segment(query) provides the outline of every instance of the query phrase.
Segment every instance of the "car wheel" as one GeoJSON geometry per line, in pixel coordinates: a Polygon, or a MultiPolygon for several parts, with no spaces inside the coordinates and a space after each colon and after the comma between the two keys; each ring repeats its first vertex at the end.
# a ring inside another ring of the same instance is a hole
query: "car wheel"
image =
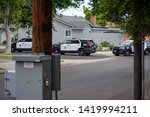
{"type": "Polygon", "coordinates": [[[54,48],[53,51],[55,54],[61,53],[60,52],[58,48],[54,48]]]}
{"type": "Polygon", "coordinates": [[[149,50],[146,49],[144,52],[145,55],[149,55],[149,50]]]}
{"type": "Polygon", "coordinates": [[[15,52],[16,51],[15,47],[11,47],[11,52],[15,52]]]}
{"type": "Polygon", "coordinates": [[[82,49],[81,48],[78,52],[80,56],[84,56],[85,54],[85,50],[82,49]]]}
{"type": "Polygon", "coordinates": [[[126,56],[130,56],[131,52],[127,50],[127,52],[126,50],[124,55],[126,56]]]}

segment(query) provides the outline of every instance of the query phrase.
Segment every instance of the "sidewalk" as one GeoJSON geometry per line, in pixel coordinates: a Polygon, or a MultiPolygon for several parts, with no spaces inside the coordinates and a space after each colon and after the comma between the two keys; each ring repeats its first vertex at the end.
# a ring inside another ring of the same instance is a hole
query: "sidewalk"
{"type": "MultiPolygon", "coordinates": [[[[63,62],[61,62],[61,66],[68,66],[82,64],[88,63],[91,62],[89,63],[94,62],[100,61],[111,60],[115,58],[111,58],[109,57],[114,55],[112,53],[111,51],[100,51],[93,54],[94,55],[98,54],[108,56],[109,58],[101,58],[93,60],[94,59],[87,60],[81,59],[83,60],[77,59],[63,59],[63,62]]],[[[0,68],[2,68],[8,70],[14,70],[15,68],[15,61],[8,60],[10,61],[6,60],[0,60],[0,68]]]]}

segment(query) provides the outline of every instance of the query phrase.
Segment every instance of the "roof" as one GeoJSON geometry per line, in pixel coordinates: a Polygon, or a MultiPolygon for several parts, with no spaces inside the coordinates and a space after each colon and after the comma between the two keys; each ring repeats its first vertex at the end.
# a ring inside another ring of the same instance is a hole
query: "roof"
{"type": "Polygon", "coordinates": [[[75,16],[70,16],[60,15],[56,15],[55,20],[59,21],[60,22],[65,23],[67,25],[71,26],[73,28],[77,28],[77,29],[81,28],[82,29],[87,26],[89,26],[93,27],[93,25],[88,21],[81,17],[75,16]]]}
{"type": "Polygon", "coordinates": [[[124,32],[119,29],[111,28],[112,29],[105,27],[101,26],[96,24],[97,25],[94,25],[89,21],[81,17],[75,16],[70,16],[60,15],[56,15],[55,18],[55,20],[65,24],[69,26],[73,29],[83,29],[85,27],[90,26],[92,30],[103,31],[106,33],[120,33],[124,32]]]}

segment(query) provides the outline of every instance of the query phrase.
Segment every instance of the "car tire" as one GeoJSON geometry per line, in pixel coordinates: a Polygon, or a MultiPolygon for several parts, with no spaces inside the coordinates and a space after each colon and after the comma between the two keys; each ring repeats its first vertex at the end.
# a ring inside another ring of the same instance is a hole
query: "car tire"
{"type": "Polygon", "coordinates": [[[147,48],[144,52],[144,55],[149,55],[149,50],[147,48]]]}
{"type": "Polygon", "coordinates": [[[130,56],[131,52],[128,50],[126,51],[125,51],[124,55],[126,56],[130,56]]]}
{"type": "Polygon", "coordinates": [[[57,54],[61,53],[60,52],[58,48],[54,48],[53,51],[53,53],[57,54]]]}
{"type": "Polygon", "coordinates": [[[11,47],[11,52],[15,52],[16,50],[16,48],[15,47],[11,47]]]}
{"type": "Polygon", "coordinates": [[[78,52],[80,56],[85,56],[85,50],[83,49],[79,49],[79,51],[78,52]]]}

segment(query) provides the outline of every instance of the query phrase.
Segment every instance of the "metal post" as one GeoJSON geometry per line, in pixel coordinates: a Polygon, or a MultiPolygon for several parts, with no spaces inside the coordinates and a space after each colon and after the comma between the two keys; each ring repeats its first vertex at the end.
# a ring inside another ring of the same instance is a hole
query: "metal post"
{"type": "Polygon", "coordinates": [[[145,85],[144,81],[145,77],[144,79],[145,75],[145,72],[144,74],[145,70],[145,63],[144,50],[144,40],[143,38],[142,45],[142,57],[141,55],[142,59],[142,100],[144,100],[145,96],[145,88],[144,83],[145,85]]]}
{"type": "Polygon", "coordinates": [[[57,101],[58,97],[58,90],[62,89],[61,88],[61,76],[60,61],[60,54],[52,54],[52,90],[55,91],[55,98],[57,101]]]}

